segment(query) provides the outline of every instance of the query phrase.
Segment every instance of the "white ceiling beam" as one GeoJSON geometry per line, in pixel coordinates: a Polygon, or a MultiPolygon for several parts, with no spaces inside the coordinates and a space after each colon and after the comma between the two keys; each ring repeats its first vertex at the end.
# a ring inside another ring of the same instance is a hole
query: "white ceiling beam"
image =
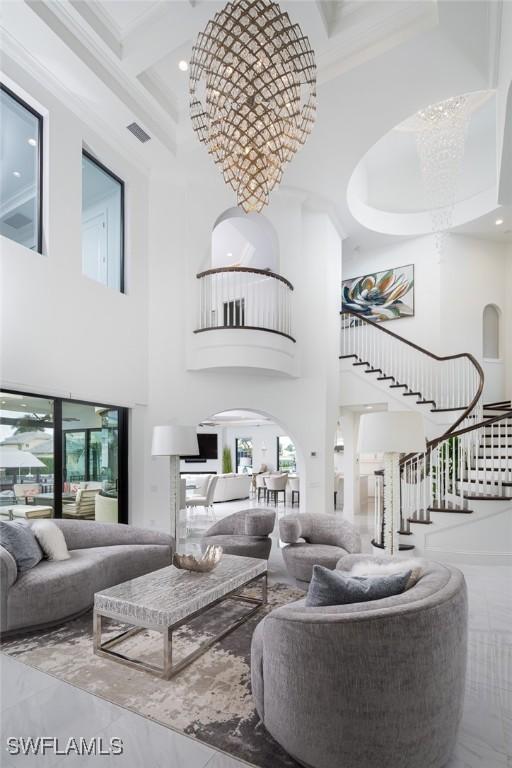
{"type": "Polygon", "coordinates": [[[221,10],[225,3],[216,1],[193,5],[189,2],[175,2],[162,4],[162,12],[157,15],[153,16],[136,29],[129,33],[123,41],[122,65],[125,72],[133,76],[137,76],[146,71],[173,51],[196,38],[198,34],[206,25],[208,21],[217,11],[221,10]]]}
{"type": "Polygon", "coordinates": [[[25,0],[24,5],[28,6],[65,45],[115,94],[132,113],[134,118],[141,122],[148,132],[159,139],[168,149],[175,153],[175,123],[167,112],[158,105],[149,104],[147,93],[141,83],[131,81],[115,62],[109,58],[91,38],[87,39],[82,28],[76,26],[74,16],[70,14],[71,4],[66,2],[47,2],[43,0],[25,0]]]}

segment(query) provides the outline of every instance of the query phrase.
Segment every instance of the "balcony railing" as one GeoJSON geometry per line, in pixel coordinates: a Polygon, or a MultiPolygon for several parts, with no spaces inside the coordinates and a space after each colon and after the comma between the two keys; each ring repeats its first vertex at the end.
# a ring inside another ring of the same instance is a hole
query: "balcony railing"
{"type": "Polygon", "coordinates": [[[291,296],[293,289],[292,284],[281,276],[270,271],[240,267],[227,267],[204,271],[196,275],[200,282],[200,295],[198,325],[195,333],[219,329],[244,329],[265,331],[282,335],[293,341],[291,319],[291,296]]]}

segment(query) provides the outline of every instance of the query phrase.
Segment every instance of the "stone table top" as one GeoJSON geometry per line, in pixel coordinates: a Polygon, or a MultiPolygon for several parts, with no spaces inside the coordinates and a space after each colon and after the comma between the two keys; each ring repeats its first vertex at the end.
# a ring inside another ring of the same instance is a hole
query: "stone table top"
{"type": "Polygon", "coordinates": [[[212,572],[201,573],[178,569],[174,566],[169,566],[96,593],[93,607],[102,614],[132,624],[149,628],[171,626],[211,604],[267,571],[267,560],[225,554],[212,572]]]}

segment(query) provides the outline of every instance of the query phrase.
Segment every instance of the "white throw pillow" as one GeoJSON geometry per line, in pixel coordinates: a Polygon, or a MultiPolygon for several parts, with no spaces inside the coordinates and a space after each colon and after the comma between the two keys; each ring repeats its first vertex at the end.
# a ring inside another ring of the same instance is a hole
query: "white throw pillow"
{"type": "Polygon", "coordinates": [[[354,564],[350,572],[350,576],[375,576],[386,575],[411,571],[411,575],[406,585],[406,590],[414,586],[423,574],[422,563],[416,559],[410,559],[408,560],[397,560],[387,563],[377,563],[373,561],[361,561],[354,564]]]}
{"type": "Polygon", "coordinates": [[[40,520],[32,524],[31,528],[45,555],[49,560],[56,560],[54,561],[69,559],[70,555],[66,543],[64,536],[60,528],[52,522],[48,520],[40,520]]]}

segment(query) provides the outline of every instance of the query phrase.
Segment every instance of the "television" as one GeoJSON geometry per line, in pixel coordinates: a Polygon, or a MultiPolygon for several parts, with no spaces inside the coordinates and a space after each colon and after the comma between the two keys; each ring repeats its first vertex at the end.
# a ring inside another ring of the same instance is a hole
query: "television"
{"type": "Polygon", "coordinates": [[[204,462],[210,459],[218,459],[218,437],[216,433],[198,433],[197,435],[198,441],[199,455],[195,456],[181,456],[181,459],[188,463],[195,463],[204,462]]]}

